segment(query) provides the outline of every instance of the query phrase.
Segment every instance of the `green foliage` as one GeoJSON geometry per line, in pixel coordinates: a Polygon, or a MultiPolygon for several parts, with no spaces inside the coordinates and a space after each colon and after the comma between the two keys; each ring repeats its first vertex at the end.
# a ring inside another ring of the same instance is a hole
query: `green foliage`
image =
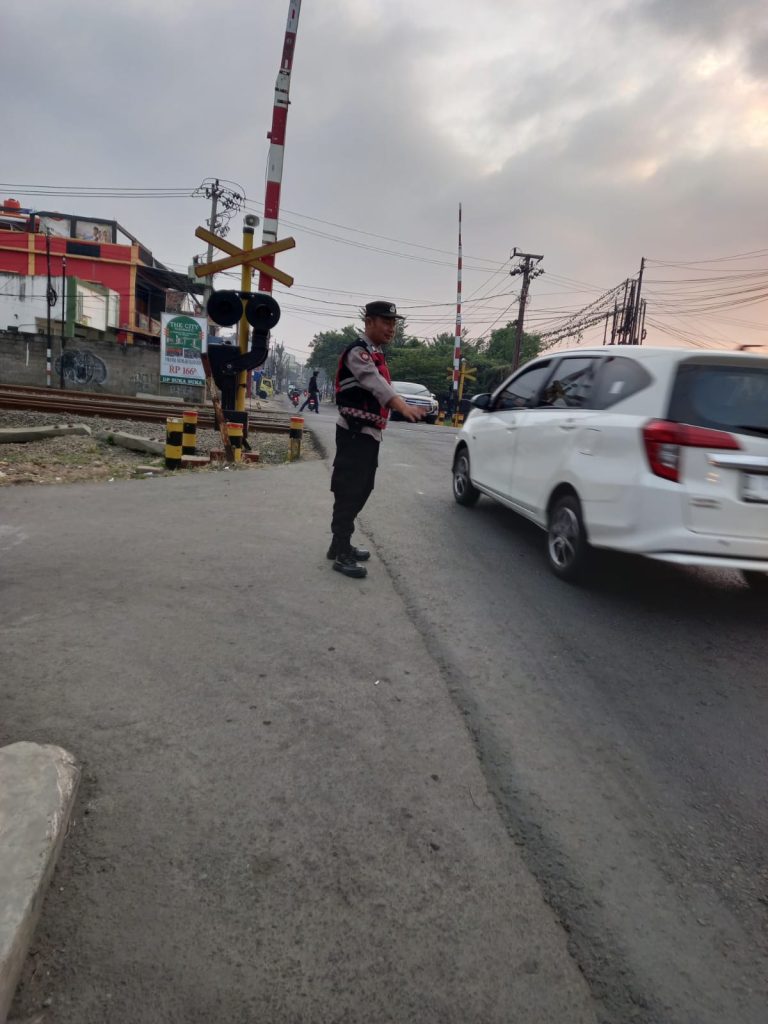
{"type": "MultiPolygon", "coordinates": [[[[492,331],[488,344],[485,350],[490,360],[500,366],[511,366],[514,359],[515,338],[516,328],[515,323],[509,322],[506,326],[492,331]]],[[[520,366],[534,358],[540,353],[542,345],[541,340],[537,335],[529,334],[524,331],[522,336],[520,366]]]]}
{"type": "Polygon", "coordinates": [[[446,359],[445,354],[421,343],[390,350],[386,356],[392,380],[416,382],[425,386],[438,397],[447,389],[450,363],[446,359]]]}
{"type": "Polygon", "coordinates": [[[330,381],[334,380],[340,356],[344,349],[359,337],[360,331],[355,325],[351,324],[338,331],[328,331],[317,333],[310,344],[311,354],[307,364],[307,368],[318,368],[323,370],[330,381]]]}
{"type": "MultiPolygon", "coordinates": [[[[392,344],[387,351],[387,360],[392,379],[423,384],[442,401],[451,386],[455,334],[444,331],[426,342],[405,333],[405,322],[398,321],[398,331],[392,344]]],[[[504,327],[493,331],[488,342],[471,340],[465,328],[462,335],[462,354],[468,366],[477,369],[477,382],[466,383],[465,396],[492,390],[511,372],[514,355],[515,323],[509,323],[504,327]]],[[[334,379],[341,352],[362,333],[361,328],[351,323],[339,331],[318,332],[311,343],[312,352],[307,367],[322,369],[330,380],[334,379]]],[[[521,351],[521,365],[539,354],[542,344],[538,336],[523,332],[521,351]]]]}

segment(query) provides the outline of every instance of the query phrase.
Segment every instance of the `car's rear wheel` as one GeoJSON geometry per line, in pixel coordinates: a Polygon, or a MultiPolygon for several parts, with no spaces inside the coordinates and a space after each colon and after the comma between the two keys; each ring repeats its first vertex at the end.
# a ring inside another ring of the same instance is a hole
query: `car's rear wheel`
{"type": "Polygon", "coordinates": [[[461,448],[455,457],[453,467],[453,492],[455,500],[462,506],[473,506],[479,498],[480,493],[471,482],[470,473],[470,463],[469,454],[467,448],[461,448]]]}
{"type": "Polygon", "coordinates": [[[555,499],[549,513],[547,549],[550,568],[561,579],[568,581],[575,581],[582,577],[589,560],[590,550],[579,501],[575,494],[567,493],[555,499]]]}
{"type": "Polygon", "coordinates": [[[744,570],[742,574],[744,580],[751,589],[760,594],[768,595],[768,573],[758,571],[744,570]]]}

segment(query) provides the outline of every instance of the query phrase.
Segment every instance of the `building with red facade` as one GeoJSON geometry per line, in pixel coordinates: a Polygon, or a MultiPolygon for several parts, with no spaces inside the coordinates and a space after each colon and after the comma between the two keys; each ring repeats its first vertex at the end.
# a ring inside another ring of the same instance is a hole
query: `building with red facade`
{"type": "Polygon", "coordinates": [[[8,322],[0,322],[0,329],[17,329],[14,324],[27,320],[21,329],[40,329],[40,303],[24,306],[25,302],[42,297],[44,306],[48,306],[46,294],[50,260],[50,277],[58,290],[63,268],[67,284],[67,334],[71,337],[77,327],[94,329],[107,339],[126,344],[158,345],[160,338],[160,314],[168,309],[179,309],[179,293],[200,293],[203,285],[191,281],[187,275],[174,272],[155,259],[151,252],[117,222],[78,215],[23,209],[16,200],[9,199],[0,205],[0,298],[4,299],[0,313],[8,322]],[[102,295],[104,309],[95,314],[102,295]]]}

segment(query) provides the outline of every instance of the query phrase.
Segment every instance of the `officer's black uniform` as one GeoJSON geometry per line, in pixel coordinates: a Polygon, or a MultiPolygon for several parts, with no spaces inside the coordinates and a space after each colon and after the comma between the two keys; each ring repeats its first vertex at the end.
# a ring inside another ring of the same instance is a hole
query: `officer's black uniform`
{"type": "MultiPolygon", "coordinates": [[[[389,373],[383,353],[366,338],[362,337],[346,348],[340,359],[336,381],[336,400],[339,411],[336,430],[336,451],[331,482],[334,504],[331,528],[333,538],[327,556],[334,559],[334,568],[346,575],[360,578],[366,575],[366,568],[356,563],[369,559],[369,551],[351,546],[355,521],[374,488],[380,442],[388,417],[388,404],[397,394],[391,386],[389,373]]],[[[395,306],[387,302],[371,302],[364,308],[367,316],[397,317],[395,306]]]]}

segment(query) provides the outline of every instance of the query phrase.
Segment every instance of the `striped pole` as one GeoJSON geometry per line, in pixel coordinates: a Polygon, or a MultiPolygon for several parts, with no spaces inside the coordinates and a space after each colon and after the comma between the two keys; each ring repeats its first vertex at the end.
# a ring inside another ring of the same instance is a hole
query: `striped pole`
{"type": "Polygon", "coordinates": [[[167,469],[172,470],[180,467],[182,454],[183,420],[178,418],[167,418],[166,425],[165,464],[167,469]]]}
{"type": "Polygon", "coordinates": [[[194,456],[196,453],[196,433],[198,421],[198,412],[194,410],[185,410],[183,414],[182,456],[194,456]]]}
{"type": "Polygon", "coordinates": [[[454,426],[458,425],[459,407],[459,383],[461,364],[461,344],[462,322],[461,304],[462,292],[462,207],[459,203],[458,259],[457,270],[457,298],[454,355],[453,368],[453,402],[454,406],[453,417],[454,426]]]}
{"type": "MultiPolygon", "coordinates": [[[[286,130],[289,101],[290,79],[301,5],[301,0],[289,0],[289,9],[280,69],[277,77],[271,131],[267,134],[270,141],[267,168],[262,241],[263,245],[277,241],[278,222],[286,130]]],[[[261,271],[259,279],[259,291],[272,293],[272,278],[261,271]]],[[[275,255],[262,257],[264,263],[274,267],[275,255]]]]}
{"type": "Polygon", "coordinates": [[[289,448],[289,454],[288,459],[290,463],[299,459],[301,454],[301,446],[304,423],[304,418],[299,416],[291,416],[290,421],[289,448]]]}
{"type": "Polygon", "coordinates": [[[240,463],[242,460],[243,424],[239,423],[235,423],[227,422],[227,430],[232,446],[235,463],[240,463]]]}

